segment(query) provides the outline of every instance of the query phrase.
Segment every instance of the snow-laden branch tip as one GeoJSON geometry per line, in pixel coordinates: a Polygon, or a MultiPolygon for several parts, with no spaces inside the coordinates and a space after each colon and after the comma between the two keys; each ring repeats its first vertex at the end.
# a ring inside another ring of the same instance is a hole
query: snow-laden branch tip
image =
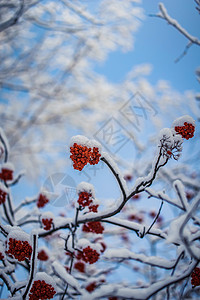
{"type": "Polygon", "coordinates": [[[169,24],[173,26],[182,34],[192,43],[197,45],[200,46],[200,40],[196,37],[193,36],[186,31],[178,22],[178,21],[169,16],[168,12],[163,3],[159,3],[159,5],[160,13],[157,15],[163,19],[165,19],[169,24]]]}

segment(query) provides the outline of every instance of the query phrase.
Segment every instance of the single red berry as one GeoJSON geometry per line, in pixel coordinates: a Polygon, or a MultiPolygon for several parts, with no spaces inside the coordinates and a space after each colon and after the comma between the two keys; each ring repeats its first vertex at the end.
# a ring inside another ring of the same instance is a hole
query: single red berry
{"type": "Polygon", "coordinates": [[[3,260],[4,258],[3,254],[0,252],[0,260],[3,260]]]}
{"type": "Polygon", "coordinates": [[[133,198],[131,199],[135,200],[139,200],[140,196],[141,195],[137,194],[131,197],[133,198]]]}
{"type": "Polygon", "coordinates": [[[125,174],[124,179],[127,181],[131,181],[133,177],[131,176],[133,175],[128,175],[130,174],[126,175],[125,174]]]}

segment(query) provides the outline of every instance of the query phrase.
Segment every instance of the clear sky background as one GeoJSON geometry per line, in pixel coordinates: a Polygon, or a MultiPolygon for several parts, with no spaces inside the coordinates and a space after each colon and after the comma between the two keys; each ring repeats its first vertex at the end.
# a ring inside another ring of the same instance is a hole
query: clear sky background
{"type": "MultiPolygon", "coordinates": [[[[135,35],[135,44],[133,50],[126,53],[122,53],[118,51],[111,53],[103,64],[99,64],[96,69],[99,72],[105,75],[110,81],[118,83],[121,82],[134,65],[145,63],[150,63],[153,67],[152,73],[149,77],[149,79],[152,84],[156,83],[160,78],[168,81],[171,83],[172,87],[180,91],[188,90],[199,90],[199,84],[195,76],[195,71],[200,62],[200,47],[196,45],[193,45],[185,56],[177,63],[174,62],[183,52],[188,42],[189,41],[173,27],[168,25],[166,21],[156,17],[150,17],[149,14],[156,14],[159,10],[158,6],[160,1],[150,0],[143,0],[142,7],[144,8],[146,17],[137,33],[135,35]]],[[[200,16],[198,12],[195,8],[195,1],[189,0],[166,0],[161,2],[164,3],[169,15],[174,18],[192,35],[200,38],[200,16]]]]}

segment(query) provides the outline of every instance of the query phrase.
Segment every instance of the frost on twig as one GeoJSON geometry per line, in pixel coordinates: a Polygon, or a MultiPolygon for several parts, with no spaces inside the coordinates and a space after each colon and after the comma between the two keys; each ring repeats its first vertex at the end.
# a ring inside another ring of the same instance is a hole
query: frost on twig
{"type": "Polygon", "coordinates": [[[180,25],[177,20],[172,18],[168,13],[166,8],[163,3],[159,3],[159,13],[155,14],[156,15],[151,14],[150,16],[155,16],[160,18],[166,20],[168,24],[173,26],[174,27],[183,35],[187,38],[189,42],[188,43],[185,48],[183,52],[175,61],[176,62],[177,62],[185,55],[186,55],[190,47],[194,44],[200,46],[200,40],[196,37],[187,32],[187,30],[180,25]]]}

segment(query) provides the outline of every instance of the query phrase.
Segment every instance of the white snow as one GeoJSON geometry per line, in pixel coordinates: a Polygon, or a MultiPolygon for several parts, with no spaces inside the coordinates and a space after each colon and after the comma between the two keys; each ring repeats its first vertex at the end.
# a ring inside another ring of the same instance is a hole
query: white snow
{"type": "Polygon", "coordinates": [[[9,233],[7,237],[8,241],[10,237],[11,238],[22,241],[26,241],[31,245],[30,235],[23,231],[20,227],[14,226],[13,227],[13,228],[9,233]]]}
{"type": "Polygon", "coordinates": [[[174,121],[172,124],[172,128],[174,128],[176,126],[184,126],[185,121],[186,122],[193,125],[194,127],[195,125],[195,121],[192,117],[188,115],[183,115],[185,116],[182,116],[178,118],[175,120],[174,121]]]}
{"type": "Polygon", "coordinates": [[[54,219],[54,214],[52,212],[48,211],[43,213],[42,212],[41,219],[54,219]]]}
{"type": "Polygon", "coordinates": [[[105,251],[103,258],[110,259],[116,259],[114,258],[121,259],[132,259],[138,261],[142,263],[148,264],[153,266],[157,266],[157,267],[170,269],[171,268],[174,266],[175,261],[169,261],[163,258],[156,256],[147,256],[143,254],[140,254],[132,252],[129,250],[124,248],[121,248],[117,249],[109,249],[105,251]]]}
{"type": "Polygon", "coordinates": [[[86,137],[82,135],[75,135],[77,136],[73,136],[70,141],[70,147],[72,147],[75,143],[79,145],[88,147],[89,148],[97,147],[99,149],[99,153],[101,153],[101,151],[102,147],[100,143],[95,140],[94,139],[90,140],[86,137]]]}
{"type": "Polygon", "coordinates": [[[59,276],[60,277],[67,283],[72,287],[78,291],[80,291],[80,287],[78,281],[71,275],[70,275],[60,263],[56,261],[54,261],[52,265],[52,266],[55,271],[59,276]]]}
{"type": "Polygon", "coordinates": [[[102,247],[102,245],[101,244],[97,242],[95,243],[91,243],[88,239],[84,238],[80,239],[79,239],[77,243],[77,246],[81,249],[83,249],[89,246],[94,250],[95,250],[99,253],[101,253],[102,247]]]}
{"type": "Polygon", "coordinates": [[[1,169],[7,169],[11,171],[14,171],[15,169],[14,165],[10,162],[5,162],[7,163],[3,163],[1,166],[1,169]]]}
{"type": "Polygon", "coordinates": [[[77,189],[77,194],[80,194],[82,192],[86,192],[93,195],[92,196],[94,199],[95,197],[95,190],[93,185],[87,182],[82,182],[78,184],[77,189]]]}
{"type": "Polygon", "coordinates": [[[38,274],[37,272],[33,282],[34,284],[34,281],[41,280],[41,281],[43,280],[48,284],[50,284],[56,291],[56,287],[55,280],[50,276],[46,273],[44,272],[38,272],[38,274]]]}
{"type": "Polygon", "coordinates": [[[9,192],[7,188],[4,184],[0,182],[0,190],[8,194],[8,192],[9,192]]]}

